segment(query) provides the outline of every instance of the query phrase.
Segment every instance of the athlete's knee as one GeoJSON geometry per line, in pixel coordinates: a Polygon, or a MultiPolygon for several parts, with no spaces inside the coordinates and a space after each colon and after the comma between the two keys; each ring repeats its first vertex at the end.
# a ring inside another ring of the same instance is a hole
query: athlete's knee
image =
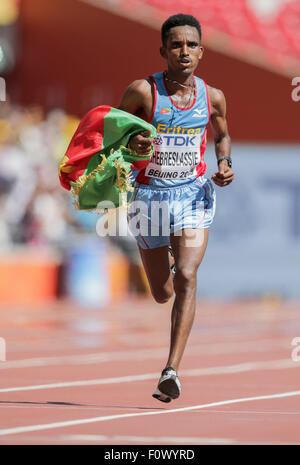
{"type": "Polygon", "coordinates": [[[196,287],[197,275],[197,271],[198,270],[193,267],[184,266],[184,267],[176,269],[176,271],[174,279],[174,285],[175,293],[178,294],[184,292],[193,291],[196,287]]]}
{"type": "Polygon", "coordinates": [[[168,302],[173,295],[173,291],[168,291],[164,290],[156,291],[152,290],[152,295],[156,302],[159,303],[163,304],[168,302]]]}

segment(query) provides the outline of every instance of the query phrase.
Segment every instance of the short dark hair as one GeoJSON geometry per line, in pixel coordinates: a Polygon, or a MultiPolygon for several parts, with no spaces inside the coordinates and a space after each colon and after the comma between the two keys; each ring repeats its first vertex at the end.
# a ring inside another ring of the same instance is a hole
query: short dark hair
{"type": "Polygon", "coordinates": [[[163,45],[166,45],[167,40],[171,28],[179,26],[184,26],[186,25],[191,26],[196,28],[199,34],[200,40],[201,42],[202,35],[201,28],[200,24],[196,18],[190,15],[182,14],[181,13],[172,16],[167,19],[163,24],[161,28],[161,37],[163,45]]]}

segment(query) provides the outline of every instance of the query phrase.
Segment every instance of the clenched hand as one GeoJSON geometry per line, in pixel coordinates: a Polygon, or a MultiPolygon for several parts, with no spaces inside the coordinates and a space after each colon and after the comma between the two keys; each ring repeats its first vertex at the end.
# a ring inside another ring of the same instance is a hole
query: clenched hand
{"type": "Polygon", "coordinates": [[[152,150],[152,146],[154,141],[154,139],[149,137],[151,134],[151,130],[149,130],[141,133],[131,138],[129,144],[128,143],[129,148],[141,155],[145,156],[150,154],[152,150]]]}
{"type": "Polygon", "coordinates": [[[227,186],[228,185],[232,182],[234,178],[234,174],[233,170],[229,167],[227,162],[226,160],[222,160],[219,164],[218,168],[218,172],[214,173],[211,179],[217,185],[221,187],[227,186]]]}

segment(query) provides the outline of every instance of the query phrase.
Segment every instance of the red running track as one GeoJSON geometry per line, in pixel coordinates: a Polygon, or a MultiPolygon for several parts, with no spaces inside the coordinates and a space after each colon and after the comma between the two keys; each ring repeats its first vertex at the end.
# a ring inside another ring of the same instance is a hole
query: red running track
{"type": "Polygon", "coordinates": [[[292,345],[293,338],[300,337],[300,306],[295,302],[284,303],[274,300],[254,302],[198,302],[195,322],[179,373],[183,389],[181,397],[169,404],[164,404],[152,398],[161,370],[164,366],[168,352],[170,305],[159,305],[149,300],[132,299],[103,310],[89,310],[73,307],[67,303],[58,303],[36,309],[22,308],[1,308],[0,335],[6,341],[6,361],[0,361],[0,444],[100,444],[121,445],[162,444],[166,445],[229,444],[300,444],[300,359],[300,349],[292,345]]]}

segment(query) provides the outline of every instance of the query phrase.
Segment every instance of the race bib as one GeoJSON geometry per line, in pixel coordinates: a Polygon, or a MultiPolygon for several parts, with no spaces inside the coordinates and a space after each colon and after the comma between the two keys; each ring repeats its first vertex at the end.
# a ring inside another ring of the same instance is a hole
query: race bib
{"type": "Polygon", "coordinates": [[[154,142],[154,152],[145,172],[146,176],[155,178],[172,179],[179,179],[191,177],[196,174],[196,168],[201,160],[200,150],[201,142],[201,134],[166,134],[158,133],[158,134],[154,142]]]}

